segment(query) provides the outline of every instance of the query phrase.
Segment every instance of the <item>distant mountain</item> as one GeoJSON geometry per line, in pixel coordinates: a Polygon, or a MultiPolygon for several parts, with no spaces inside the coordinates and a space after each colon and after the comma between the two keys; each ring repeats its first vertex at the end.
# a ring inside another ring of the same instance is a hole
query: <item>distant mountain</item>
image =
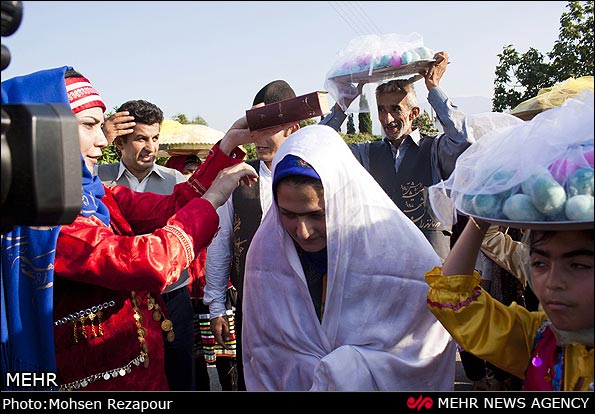
{"type": "MultiPolygon", "coordinates": [[[[472,96],[470,97],[456,97],[450,98],[452,102],[460,108],[464,112],[468,115],[487,112],[491,112],[492,108],[491,98],[487,97],[479,96],[472,96]]],[[[422,110],[422,113],[425,109],[429,114],[433,115],[433,112],[428,102],[421,100],[418,95],[418,103],[422,110]]]]}

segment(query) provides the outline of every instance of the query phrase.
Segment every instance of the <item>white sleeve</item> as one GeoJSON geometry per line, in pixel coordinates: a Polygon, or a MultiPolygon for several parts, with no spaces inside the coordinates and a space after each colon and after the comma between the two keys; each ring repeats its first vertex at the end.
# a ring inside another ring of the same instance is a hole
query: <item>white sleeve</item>
{"type": "Polygon", "coordinates": [[[233,212],[232,195],[224,204],[217,209],[220,222],[220,229],[207,249],[206,268],[206,285],[204,291],[203,303],[209,306],[209,311],[211,318],[219,316],[225,315],[226,311],[225,301],[231,267],[231,263],[233,252],[233,212]]]}

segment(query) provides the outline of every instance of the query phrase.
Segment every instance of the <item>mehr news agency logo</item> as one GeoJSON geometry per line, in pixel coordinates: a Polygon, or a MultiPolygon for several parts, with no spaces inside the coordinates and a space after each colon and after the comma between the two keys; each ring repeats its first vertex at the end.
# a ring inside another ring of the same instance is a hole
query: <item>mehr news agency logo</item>
{"type": "Polygon", "coordinates": [[[407,398],[406,405],[409,412],[422,412],[427,413],[434,409],[462,409],[473,408],[477,409],[504,408],[518,408],[549,409],[553,408],[584,409],[589,405],[590,397],[585,395],[553,396],[547,394],[543,395],[498,396],[456,397],[440,397],[434,398],[420,394],[419,396],[411,396],[407,398]]]}

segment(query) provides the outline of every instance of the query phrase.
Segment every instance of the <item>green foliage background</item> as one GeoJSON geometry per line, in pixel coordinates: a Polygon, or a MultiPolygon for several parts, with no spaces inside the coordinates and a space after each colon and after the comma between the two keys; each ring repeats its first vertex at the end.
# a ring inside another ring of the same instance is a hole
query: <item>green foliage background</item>
{"type": "Polygon", "coordinates": [[[594,76],[594,38],[593,1],[582,2],[572,1],[566,4],[567,11],[563,13],[560,19],[560,28],[558,40],[554,44],[552,50],[545,55],[533,48],[524,53],[520,53],[511,45],[505,46],[502,53],[498,55],[499,63],[495,71],[494,94],[492,102],[493,111],[502,112],[515,107],[520,103],[537,95],[539,89],[550,87],[571,77],[594,76]]]}

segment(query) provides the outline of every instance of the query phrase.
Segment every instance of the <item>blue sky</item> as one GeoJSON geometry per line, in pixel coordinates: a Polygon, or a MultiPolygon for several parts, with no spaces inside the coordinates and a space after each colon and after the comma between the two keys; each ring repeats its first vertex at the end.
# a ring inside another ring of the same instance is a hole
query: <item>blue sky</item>
{"type": "MultiPolygon", "coordinates": [[[[272,79],[284,79],[290,83],[298,95],[323,89],[327,74],[337,59],[337,53],[348,45],[349,41],[361,35],[388,33],[408,34],[416,32],[423,36],[424,45],[436,51],[447,50],[451,62],[441,84],[445,92],[468,113],[483,112],[490,109],[497,55],[510,43],[522,54],[532,47],[546,55],[558,37],[561,17],[567,2],[559,1],[525,2],[444,1],[440,2],[395,1],[233,2],[218,1],[206,2],[77,1],[73,2],[23,1],[23,19],[18,31],[2,40],[11,52],[11,63],[2,73],[2,80],[42,69],[66,65],[73,66],[90,79],[111,109],[130,99],[146,99],[161,107],[167,118],[181,112],[192,118],[199,114],[214,128],[224,131],[249,108],[257,91],[272,79]]],[[[416,85],[421,106],[427,105],[425,86],[420,81],[416,85]]],[[[379,134],[379,127],[373,110],[373,132],[379,134]]]]}

